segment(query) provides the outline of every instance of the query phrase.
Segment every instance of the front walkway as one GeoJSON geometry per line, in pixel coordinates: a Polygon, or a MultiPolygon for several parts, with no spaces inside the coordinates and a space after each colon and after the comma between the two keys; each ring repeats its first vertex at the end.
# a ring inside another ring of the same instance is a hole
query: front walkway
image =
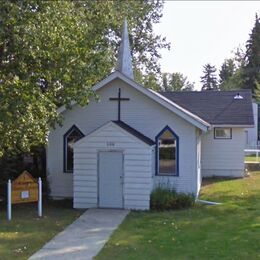
{"type": "Polygon", "coordinates": [[[84,213],[74,222],[63,231],[56,236],[41,249],[28,259],[34,260],[37,259],[64,259],[62,260],[70,259],[77,260],[82,259],[83,260],[93,259],[102,248],[113,232],[124,219],[130,211],[125,210],[107,209],[89,209],[84,213]]]}

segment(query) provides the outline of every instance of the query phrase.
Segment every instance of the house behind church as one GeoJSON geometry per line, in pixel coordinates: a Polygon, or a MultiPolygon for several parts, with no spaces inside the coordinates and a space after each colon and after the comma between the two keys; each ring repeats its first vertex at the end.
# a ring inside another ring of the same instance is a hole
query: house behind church
{"type": "Polygon", "coordinates": [[[61,107],[58,111],[63,114],[64,120],[63,125],[50,131],[47,150],[47,169],[51,192],[51,196],[56,198],[67,197],[73,198],[75,208],[107,207],[111,208],[150,209],[150,193],[157,185],[165,185],[174,188],[179,192],[193,193],[198,196],[203,176],[221,176],[242,177],[244,173],[245,128],[254,126],[252,107],[251,92],[246,90],[238,91],[170,92],[159,93],[144,87],[135,82],[133,76],[127,26],[125,21],[118,61],[118,69],[92,88],[99,95],[99,101],[93,100],[84,108],[74,103],[71,110],[61,107]]]}

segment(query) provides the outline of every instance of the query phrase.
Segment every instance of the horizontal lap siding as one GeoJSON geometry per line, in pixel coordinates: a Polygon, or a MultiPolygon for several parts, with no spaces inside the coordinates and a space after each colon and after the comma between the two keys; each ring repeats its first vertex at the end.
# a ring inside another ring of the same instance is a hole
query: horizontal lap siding
{"type": "Polygon", "coordinates": [[[71,184],[73,181],[73,175],[72,173],[60,174],[53,173],[52,175],[48,176],[48,180],[50,187],[51,192],[50,195],[52,197],[60,197],[71,198],[73,195],[73,187],[71,184]]]}
{"type": "Polygon", "coordinates": [[[228,176],[239,177],[243,176],[244,170],[244,160],[245,138],[244,128],[232,128],[232,139],[214,139],[214,132],[213,130],[202,136],[202,176],[228,176]]]}
{"type": "MultiPolygon", "coordinates": [[[[66,179],[66,175],[63,171],[63,136],[71,126],[75,124],[86,136],[106,123],[112,120],[117,120],[117,106],[116,102],[112,102],[108,99],[117,95],[119,86],[121,88],[122,96],[130,98],[130,101],[121,103],[121,117],[123,121],[137,130],[154,140],[158,133],[167,125],[180,137],[180,177],[172,179],[172,185],[177,185],[180,190],[193,191],[194,174],[196,174],[196,156],[194,152],[196,146],[195,127],[160,105],[120,80],[115,80],[97,92],[100,98],[100,102],[96,102],[92,98],[88,106],[82,107],[75,105],[72,110],[67,110],[64,114],[64,119],[62,127],[58,126],[50,132],[47,154],[47,168],[50,176],[57,179],[51,189],[62,196],[66,194],[69,189],[72,197],[72,177],[70,180],[66,179]],[[56,190],[56,183],[60,185],[56,190]]],[[[113,125],[102,131],[105,137],[100,144],[99,136],[94,137],[98,144],[79,148],[75,152],[75,156],[78,160],[86,158],[95,160],[96,148],[101,149],[103,144],[106,149],[106,141],[116,140],[121,140],[124,144],[123,149],[127,146],[131,146],[124,132],[117,132],[115,136],[113,125]]],[[[132,166],[141,166],[142,160],[151,160],[150,152],[144,149],[143,144],[136,149],[133,146],[127,152],[129,163],[125,162],[126,167],[132,166]]],[[[84,163],[76,170],[83,172],[85,167],[84,163]]],[[[153,157],[153,161],[152,168],[155,169],[155,161],[153,157]]],[[[92,168],[87,170],[92,173],[96,170],[92,168]]],[[[156,182],[159,178],[152,178],[156,182]]],[[[162,178],[165,182],[168,178],[162,178]]],[[[135,174],[136,170],[131,172],[135,174]]]]}
{"type": "Polygon", "coordinates": [[[97,162],[98,156],[97,155],[99,151],[114,150],[119,150],[123,152],[124,156],[124,173],[123,190],[124,208],[133,209],[149,209],[151,187],[152,183],[151,174],[151,148],[139,140],[115,126],[109,124],[101,129],[96,131],[82,141],[79,146],[75,146],[74,161],[74,207],[79,208],[90,207],[88,206],[97,207],[98,205],[98,160],[97,162]],[[107,142],[114,142],[114,147],[107,149],[107,142]]]}
{"type": "Polygon", "coordinates": [[[73,201],[74,205],[74,208],[88,208],[97,207],[97,203],[98,199],[97,194],[98,187],[97,186],[97,165],[96,163],[97,157],[96,153],[89,153],[88,149],[84,148],[82,153],[75,149],[74,158],[74,197],[73,201]]]}

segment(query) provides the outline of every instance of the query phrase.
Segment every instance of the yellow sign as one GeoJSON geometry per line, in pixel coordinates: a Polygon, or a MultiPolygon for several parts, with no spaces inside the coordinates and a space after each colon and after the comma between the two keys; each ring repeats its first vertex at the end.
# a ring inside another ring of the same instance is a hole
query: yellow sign
{"type": "Polygon", "coordinates": [[[13,181],[12,186],[12,194],[11,196],[12,204],[34,202],[38,201],[38,185],[37,180],[34,179],[31,175],[31,174],[26,171],[25,171],[13,181]]]}

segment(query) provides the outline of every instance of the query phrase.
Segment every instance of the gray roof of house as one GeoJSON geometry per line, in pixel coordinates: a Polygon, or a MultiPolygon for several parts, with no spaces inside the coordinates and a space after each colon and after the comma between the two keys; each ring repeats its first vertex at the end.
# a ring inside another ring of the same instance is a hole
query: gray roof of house
{"type": "Polygon", "coordinates": [[[253,113],[252,106],[252,95],[251,90],[237,90],[235,91],[205,91],[197,92],[199,91],[185,92],[160,92],[160,94],[201,118],[207,122],[214,125],[246,125],[244,126],[254,125],[253,113]],[[234,99],[234,97],[238,92],[244,99],[234,99]]]}
{"type": "Polygon", "coordinates": [[[112,121],[116,124],[123,129],[129,133],[142,141],[147,144],[151,146],[155,144],[155,142],[154,141],[143,134],[130,126],[127,124],[121,121],[112,121]]]}

